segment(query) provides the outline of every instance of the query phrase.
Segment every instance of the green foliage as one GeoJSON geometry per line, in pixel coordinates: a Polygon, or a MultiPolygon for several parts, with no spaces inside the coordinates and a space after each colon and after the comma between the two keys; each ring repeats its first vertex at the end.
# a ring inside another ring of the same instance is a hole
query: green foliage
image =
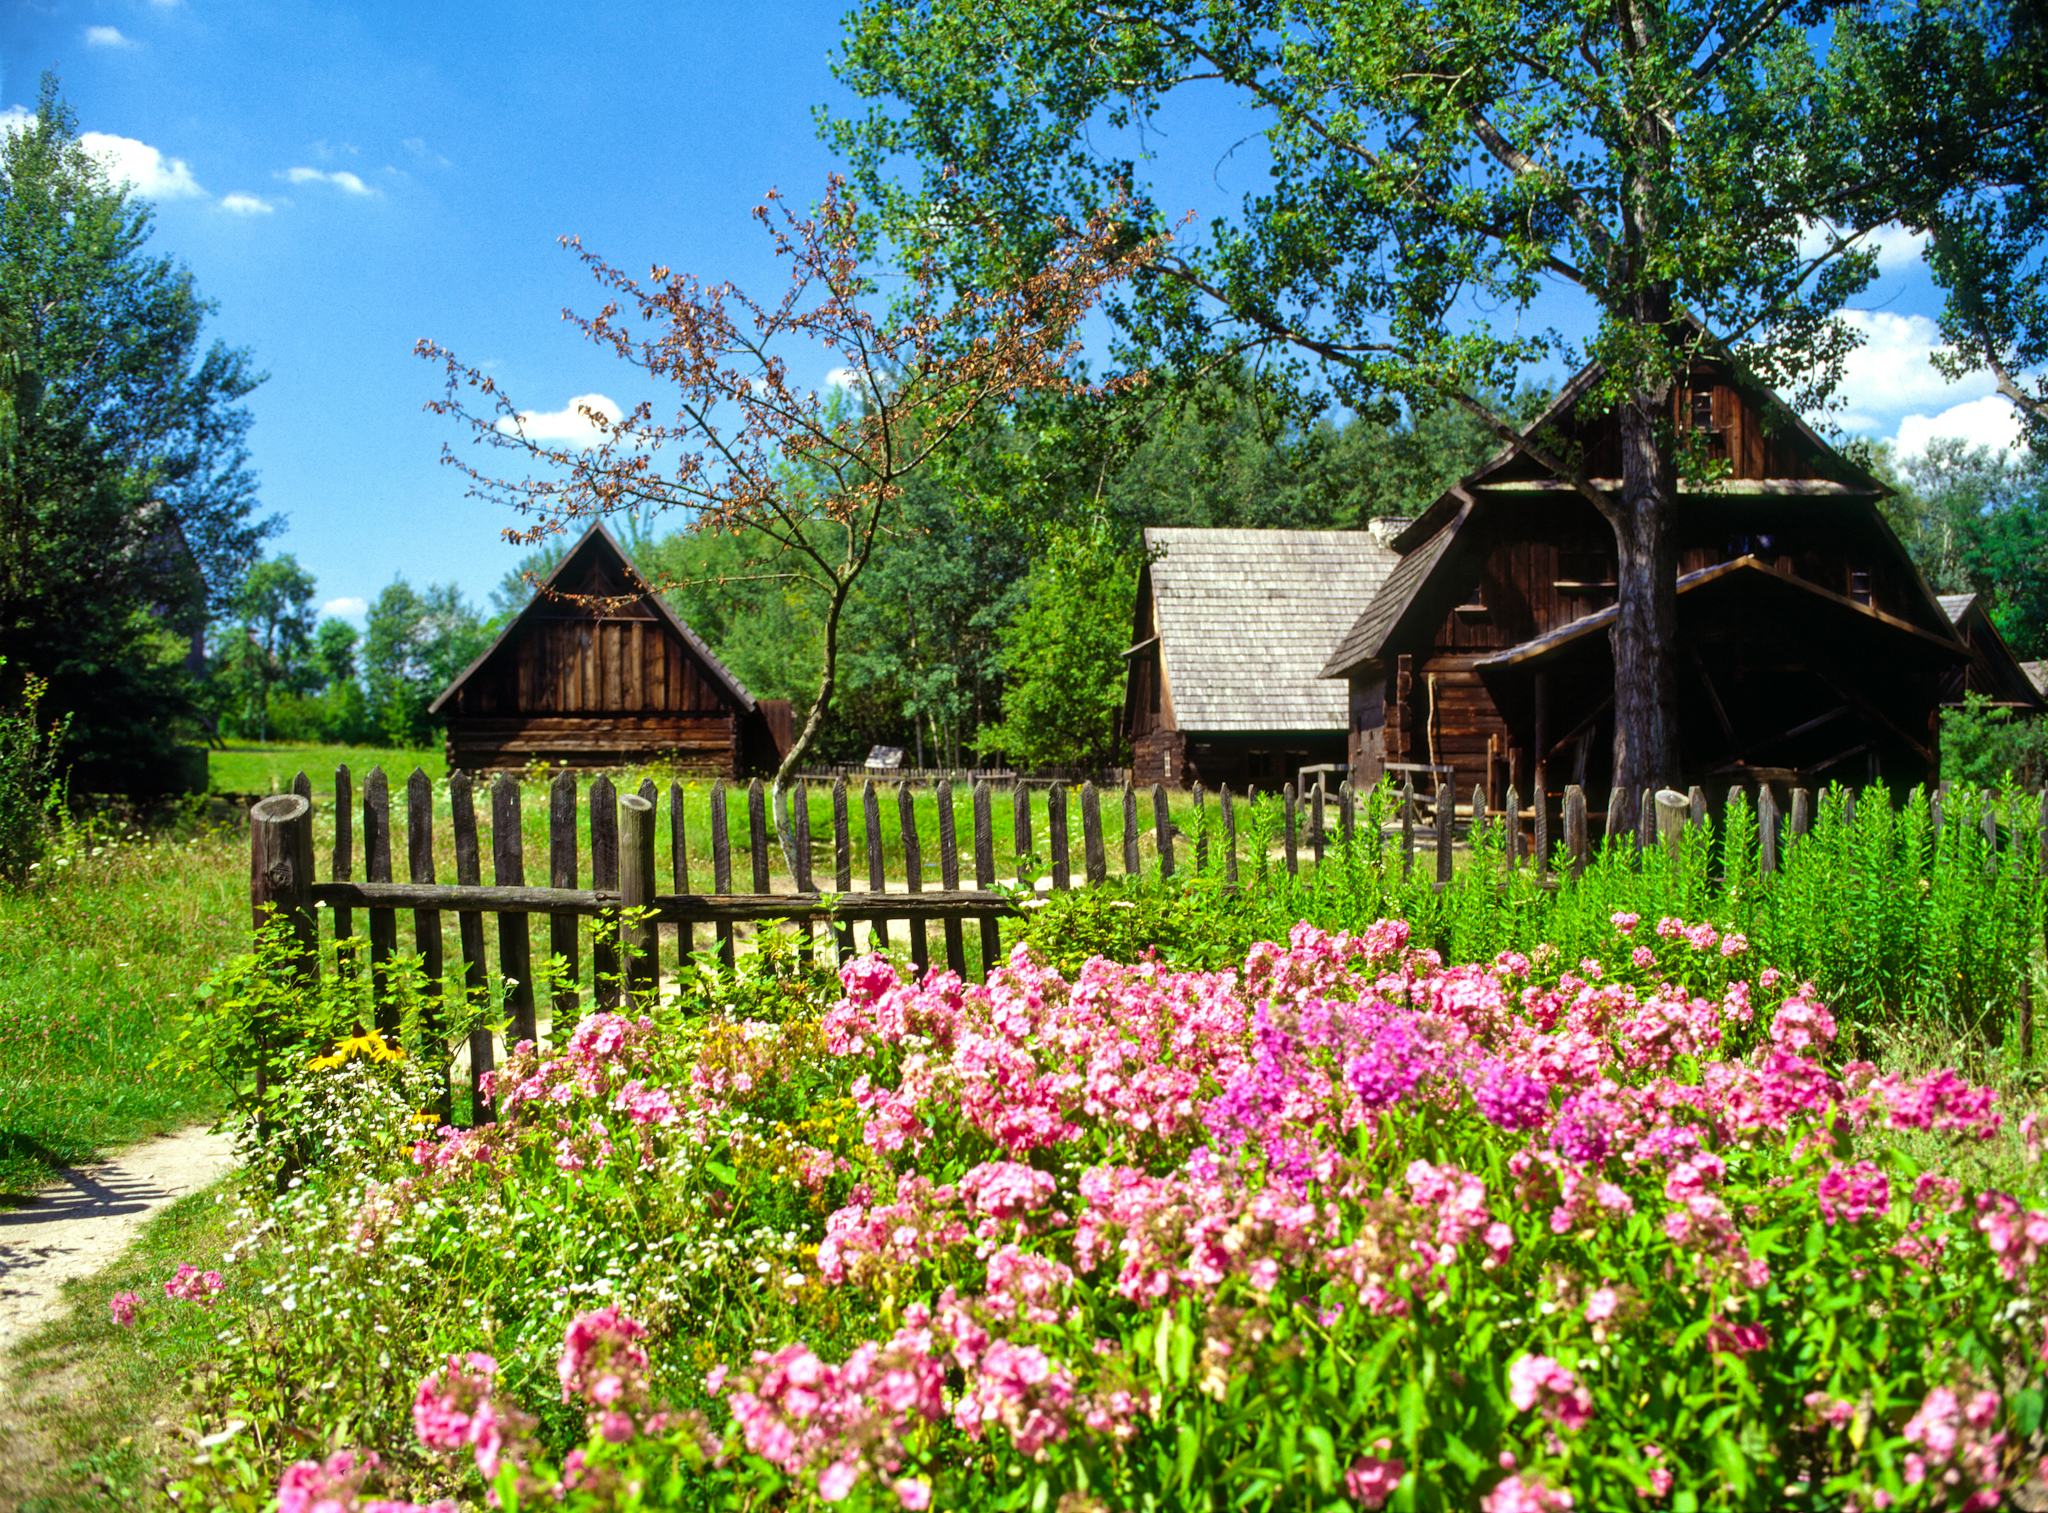
{"type": "Polygon", "coordinates": [[[431,701],[488,645],[488,637],[477,615],[454,585],[433,585],[418,591],[399,576],[371,602],[361,649],[364,691],[371,731],[394,746],[415,747],[427,744],[433,730],[427,711],[431,701]]]}
{"type": "Polygon", "coordinates": [[[0,705],[0,888],[18,888],[28,883],[48,852],[52,838],[64,818],[65,789],[59,760],[68,721],[62,717],[46,727],[39,712],[46,685],[32,675],[25,683],[18,706],[0,705]]]}
{"type": "Polygon", "coordinates": [[[983,735],[982,745],[1022,769],[1052,766],[1102,767],[1113,762],[1122,744],[1118,725],[1123,703],[1124,651],[1130,639],[1132,589],[1138,565],[1133,553],[1103,527],[1051,532],[1023,582],[1023,602],[1004,630],[1000,665],[1005,677],[1002,720],[983,735]]]}
{"type": "Polygon", "coordinates": [[[1924,454],[1900,462],[1883,453],[1874,459],[1890,475],[1896,491],[1882,505],[1913,559],[1938,593],[1984,593],[1990,617],[2018,658],[2032,660],[2048,654],[2048,453],[2007,455],[1947,438],[1932,442],[1924,454]]]}
{"type": "Polygon", "coordinates": [[[1981,694],[1966,692],[1964,705],[1943,708],[1940,729],[1940,770],[1945,781],[1990,787],[2006,782],[2036,788],[2048,779],[2048,731],[2039,720],[2022,717],[2011,709],[1999,707],[1981,694]]]}
{"type": "Polygon", "coordinates": [[[147,253],[151,211],[107,177],[81,143],[75,119],[47,78],[34,117],[0,138],[0,540],[0,651],[13,677],[43,677],[50,708],[71,716],[69,755],[81,787],[121,789],[159,781],[171,746],[192,729],[196,713],[186,661],[208,606],[224,606],[258,542],[273,526],[254,515],[255,483],[246,466],[247,397],[259,380],[242,353],[202,340],[211,307],[177,263],[147,253]]]}

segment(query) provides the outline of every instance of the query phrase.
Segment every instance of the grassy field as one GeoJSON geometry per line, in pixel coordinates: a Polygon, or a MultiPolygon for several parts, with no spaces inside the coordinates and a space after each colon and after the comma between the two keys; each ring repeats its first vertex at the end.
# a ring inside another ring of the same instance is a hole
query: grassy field
{"type": "Polygon", "coordinates": [[[445,756],[439,748],[417,751],[382,748],[295,744],[251,745],[231,744],[224,749],[209,752],[209,787],[214,793],[265,794],[288,790],[296,773],[303,769],[319,789],[329,787],[337,764],[346,763],[358,776],[379,765],[401,781],[417,765],[438,781],[445,773],[445,756]]]}
{"type": "Polygon", "coordinates": [[[208,1117],[217,1109],[212,1088],[150,1072],[173,1010],[227,954],[246,948],[248,925],[246,842],[232,828],[220,827],[182,838],[135,839],[66,849],[45,867],[46,882],[26,894],[0,894],[0,1197],[19,1195],[44,1183],[53,1167],[208,1117]]]}

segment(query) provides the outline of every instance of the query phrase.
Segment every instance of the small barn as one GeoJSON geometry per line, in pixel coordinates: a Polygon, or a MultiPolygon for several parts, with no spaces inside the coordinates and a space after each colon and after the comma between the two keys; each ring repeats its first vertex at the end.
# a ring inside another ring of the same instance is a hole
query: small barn
{"type": "Polygon", "coordinates": [[[683,770],[732,777],[773,767],[790,736],[787,701],[758,701],[647,583],[603,524],[594,524],[570,549],[526,606],[482,654],[437,697],[430,710],[445,721],[449,768],[470,771],[519,768],[536,761],[583,770],[665,760],[683,770]]]}
{"type": "Polygon", "coordinates": [[[2039,715],[2048,705],[2030,669],[2039,664],[2021,664],[1990,617],[1984,594],[1966,593],[1942,595],[1937,599],[1971,658],[1965,666],[1953,671],[1943,691],[1943,704],[1960,704],[1967,693],[1979,694],[1994,704],[2024,715],[2039,715]]]}
{"type": "MultiPolygon", "coordinates": [[[[1886,486],[1817,436],[1780,399],[1725,359],[1703,355],[1671,393],[1669,425],[1720,465],[1703,478],[1681,481],[1674,528],[1678,599],[1675,662],[1680,769],[1665,780],[1722,789],[1759,783],[1918,782],[1933,775],[1939,708],[1974,676],[2011,686],[1989,641],[1974,651],[1906,554],[1879,507],[1886,486]]],[[[1400,560],[1334,643],[1323,674],[1348,684],[1353,778],[1372,782],[1391,765],[1429,766],[1462,794],[1481,786],[1496,806],[1511,786],[1524,795],[1577,782],[1602,792],[1612,773],[1616,552],[1612,529],[1592,504],[1538,461],[1527,441],[1541,434],[1548,452],[1579,456],[1596,489],[1619,489],[1620,448],[1617,418],[1590,401],[1602,372],[1596,365],[1579,373],[1525,435],[1440,498],[1393,542],[1400,560]]]]}
{"type": "Polygon", "coordinates": [[[1349,624],[1360,601],[1372,597],[1398,559],[1381,532],[1150,528],[1144,534],[1147,562],[1140,575],[1123,715],[1136,783],[1280,786],[1305,766],[1346,762],[1345,690],[1316,676],[1329,648],[1349,624]]]}

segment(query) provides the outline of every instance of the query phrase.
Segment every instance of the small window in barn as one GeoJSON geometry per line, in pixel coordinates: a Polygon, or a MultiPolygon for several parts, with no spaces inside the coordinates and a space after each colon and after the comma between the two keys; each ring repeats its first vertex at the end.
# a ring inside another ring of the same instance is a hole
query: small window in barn
{"type": "Polygon", "coordinates": [[[1692,429],[1700,434],[1711,455],[1724,455],[1726,442],[1725,432],[1716,425],[1714,414],[1714,394],[1712,388],[1692,390],[1690,399],[1692,429]]]}
{"type": "Polygon", "coordinates": [[[1851,569],[1848,574],[1848,596],[1857,603],[1867,605],[1872,604],[1871,572],[1865,569],[1851,569]]]}
{"type": "Polygon", "coordinates": [[[1616,582],[1614,562],[1609,554],[1596,550],[1564,550],[1559,553],[1559,574],[1553,586],[1562,592],[1573,594],[1592,594],[1613,590],[1616,582]]]}

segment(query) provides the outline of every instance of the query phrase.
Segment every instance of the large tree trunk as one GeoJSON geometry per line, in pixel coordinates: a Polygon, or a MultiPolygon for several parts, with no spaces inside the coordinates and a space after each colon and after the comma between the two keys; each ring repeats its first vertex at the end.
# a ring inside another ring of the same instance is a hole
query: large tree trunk
{"type": "Polygon", "coordinates": [[[1614,782],[1632,795],[1647,786],[1677,782],[1677,715],[1674,672],[1676,624],[1675,478],[1668,451],[1658,430],[1665,408],[1663,395],[1641,394],[1623,402],[1619,413],[1622,460],[1621,491],[1609,515],[1617,540],[1617,615],[1610,634],[1615,674],[1614,782]]]}

